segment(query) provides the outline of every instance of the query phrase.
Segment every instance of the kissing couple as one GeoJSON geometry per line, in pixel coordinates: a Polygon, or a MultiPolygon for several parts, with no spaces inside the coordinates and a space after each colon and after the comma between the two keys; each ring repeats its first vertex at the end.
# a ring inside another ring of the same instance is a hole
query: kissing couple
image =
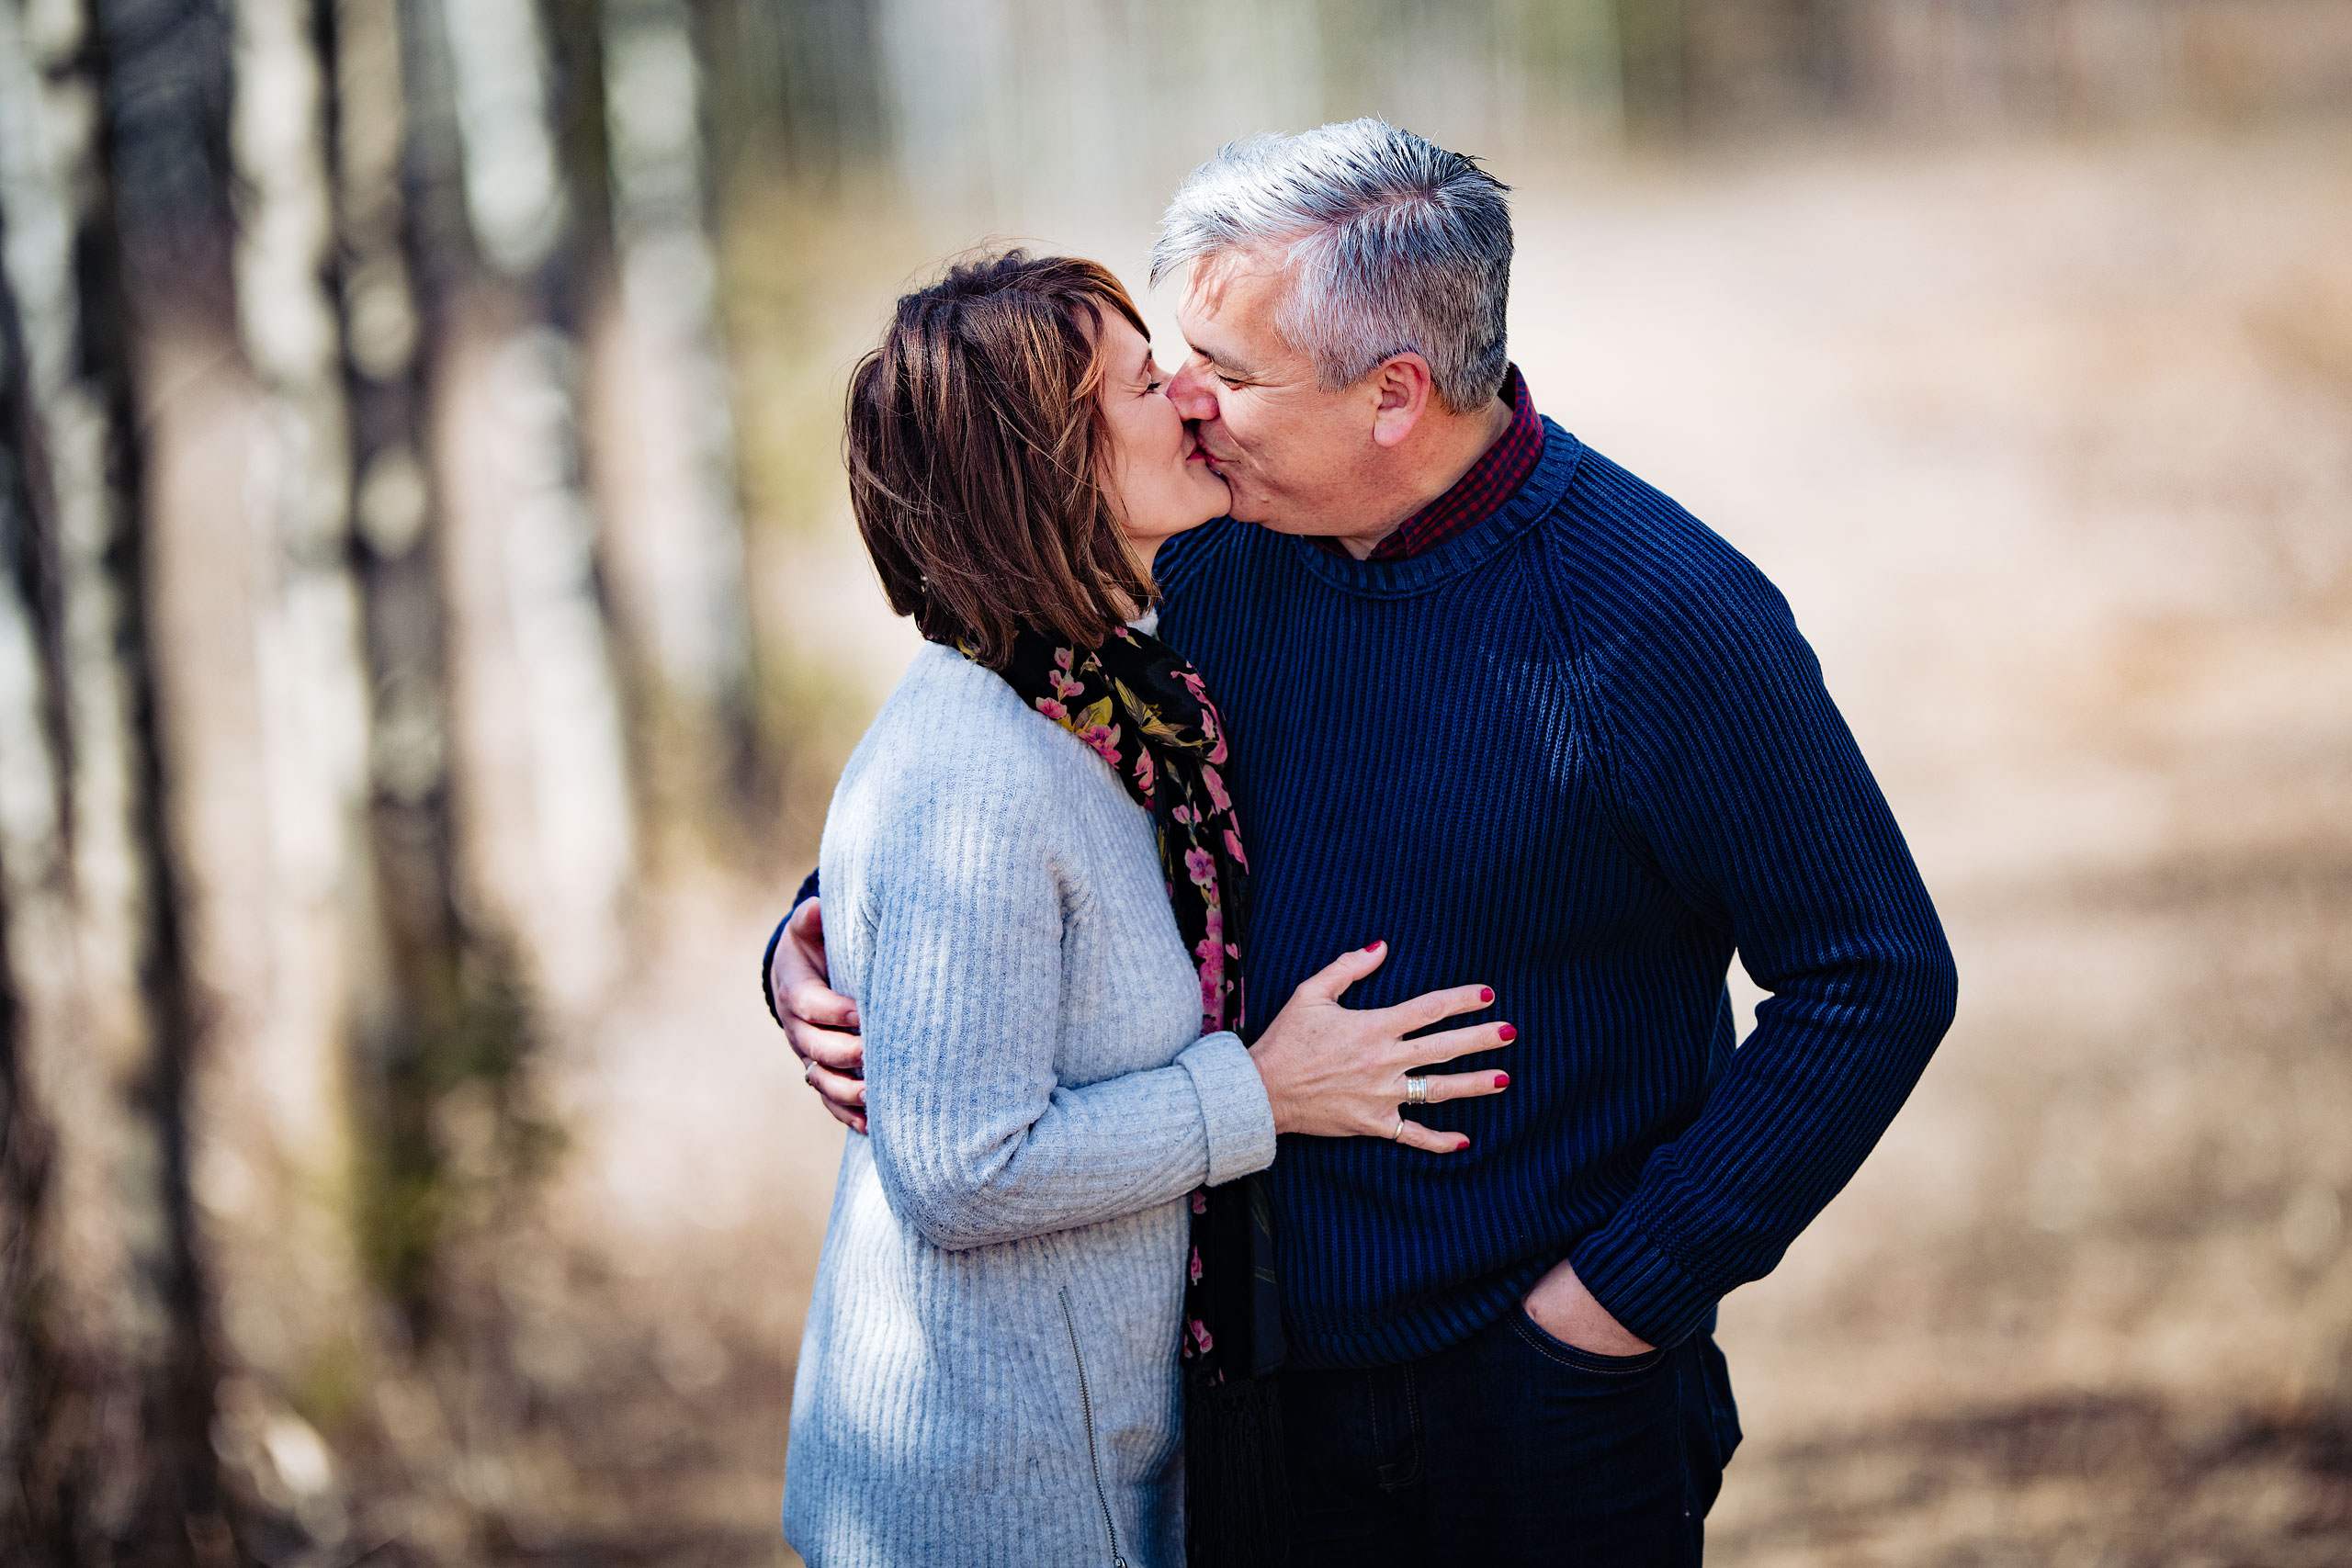
{"type": "Polygon", "coordinates": [[[907,295],[850,382],[845,449],[856,520],[890,604],[927,639],[842,773],[813,875],[763,959],[763,991],[847,1140],[797,1371],[783,1521],[810,1565],[1692,1564],[1739,1427],[1713,1325],[1720,1298],[1770,1271],[1885,1131],[1953,1016],[1956,970],[1914,860],[1782,598],[1757,568],[1669,499],[1544,417],[1506,348],[1513,237],[1506,188],[1468,158],[1372,118],[1230,144],[1188,177],[1166,212],[1150,280],[1175,289],[1186,357],[1163,369],[1126,290],[1096,263],[1005,252],[907,295]],[[1768,996],[1742,1044],[1724,983],[1735,954],[1768,996]]]}

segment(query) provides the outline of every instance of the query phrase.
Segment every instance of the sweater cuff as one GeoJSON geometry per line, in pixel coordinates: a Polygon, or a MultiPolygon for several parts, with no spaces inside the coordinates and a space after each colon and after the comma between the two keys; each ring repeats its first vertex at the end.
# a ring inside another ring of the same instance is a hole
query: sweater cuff
{"type": "Polygon", "coordinates": [[[1266,1168],[1272,1163],[1277,1146],[1271,1103],[1259,1071],[1238,1036],[1227,1031],[1204,1036],[1180,1055],[1178,1061],[1189,1073],[1202,1111],[1207,1143],[1207,1172],[1204,1185],[1217,1186],[1266,1168]]]}
{"type": "Polygon", "coordinates": [[[1640,1230],[1623,1208],[1607,1225],[1586,1237],[1570,1254],[1571,1268],[1589,1292],[1625,1328],[1643,1340],[1660,1347],[1677,1346],[1704,1325],[1719,1294],[1692,1278],[1640,1230]]]}
{"type": "Polygon", "coordinates": [[[813,869],[797,892],[786,917],[778,922],[765,943],[761,961],[761,989],[763,1004],[779,1029],[785,1025],[777,1010],[772,986],[773,966],[776,951],[791,915],[803,902],[819,896],[820,873],[813,869]]]}
{"type": "Polygon", "coordinates": [[[777,949],[790,918],[788,913],[774,929],[763,948],[761,964],[761,990],[763,1002],[772,1019],[780,1029],[785,1026],[776,1005],[773,986],[773,966],[777,949]]]}

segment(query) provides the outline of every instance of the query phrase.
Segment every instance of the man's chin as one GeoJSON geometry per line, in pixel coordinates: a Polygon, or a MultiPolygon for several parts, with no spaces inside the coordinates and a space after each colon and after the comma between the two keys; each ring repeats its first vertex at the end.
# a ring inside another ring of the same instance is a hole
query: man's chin
{"type": "Polygon", "coordinates": [[[1274,532],[1291,534],[1312,531],[1286,521],[1268,497],[1250,491],[1233,482],[1229,475],[1220,475],[1225,479],[1229,496],[1229,503],[1224,514],[1235,521],[1255,525],[1274,532]]]}
{"type": "Polygon", "coordinates": [[[1236,521],[1259,525],[1281,531],[1261,499],[1246,495],[1230,488],[1230,497],[1225,514],[1236,521]]]}

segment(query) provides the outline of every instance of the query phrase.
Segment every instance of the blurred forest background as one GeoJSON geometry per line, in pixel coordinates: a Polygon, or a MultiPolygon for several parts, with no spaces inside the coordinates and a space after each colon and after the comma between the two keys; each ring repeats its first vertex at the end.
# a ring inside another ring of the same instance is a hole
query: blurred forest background
{"type": "Polygon", "coordinates": [[[1514,348],[1544,410],[1694,507],[1787,589],[1945,907],[1964,972],[1962,1021],[1881,1152],[1773,1278],[1730,1299],[1723,1323],[1750,1432],[1711,1531],[1730,1564],[2343,1564],[2352,1551],[2352,4],[2343,0],[0,0],[0,1561],[48,1564],[774,1564],[792,1356],[839,1149],[753,992],[758,946],[810,860],[835,769],[912,644],[883,609],[849,529],[837,452],[840,388],[898,291],[954,249],[1012,235],[1097,255],[1139,284],[1153,217],[1182,173],[1229,136],[1375,111],[1487,161],[1519,193],[1514,348]]]}

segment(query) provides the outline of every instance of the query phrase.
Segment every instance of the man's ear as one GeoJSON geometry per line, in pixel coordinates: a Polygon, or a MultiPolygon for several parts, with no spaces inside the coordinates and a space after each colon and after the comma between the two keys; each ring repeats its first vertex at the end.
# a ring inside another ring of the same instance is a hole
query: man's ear
{"type": "Polygon", "coordinates": [[[1380,446],[1395,448],[1411,434],[1425,414],[1432,395],[1432,379],[1425,360],[1417,353],[1408,351],[1387,359],[1372,372],[1375,402],[1373,439],[1380,446]]]}

